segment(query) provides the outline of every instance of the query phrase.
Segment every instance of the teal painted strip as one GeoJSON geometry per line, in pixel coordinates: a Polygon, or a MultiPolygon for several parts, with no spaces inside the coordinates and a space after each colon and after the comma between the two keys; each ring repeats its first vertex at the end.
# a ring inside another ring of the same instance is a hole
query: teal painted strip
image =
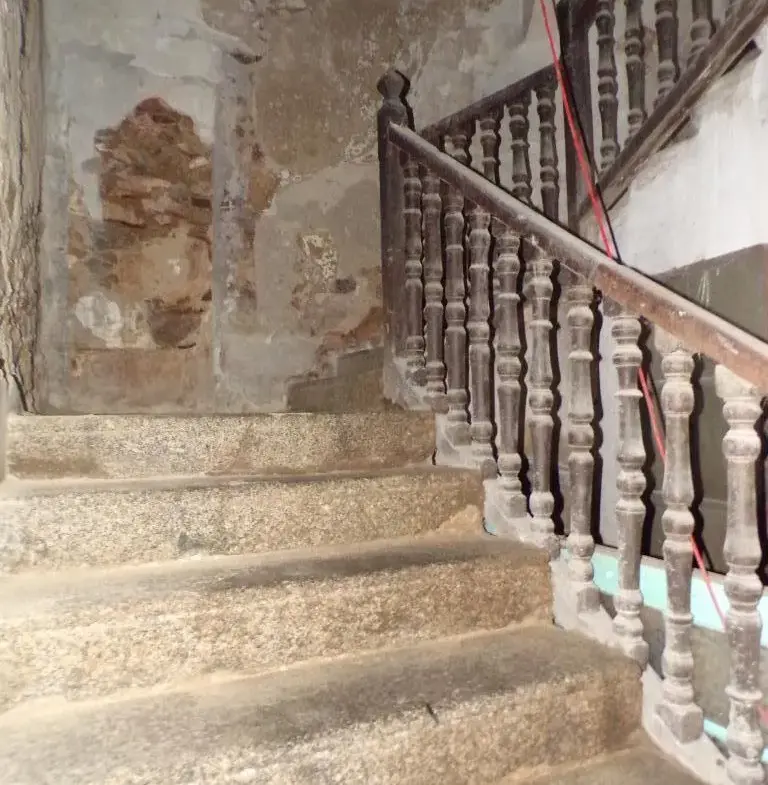
{"type": "MultiPolygon", "coordinates": [[[[710,596],[706,584],[697,569],[693,575],[691,599],[694,626],[719,632],[723,632],[721,621],[710,596]]],[[[641,565],[640,578],[640,586],[645,605],[663,612],[666,606],[666,574],[662,562],[650,563],[645,559],[641,565]]],[[[593,556],[593,564],[595,571],[595,582],[600,590],[612,596],[616,594],[618,587],[618,575],[617,554],[600,548],[593,556]]],[[[758,606],[763,622],[761,645],[768,649],[768,597],[764,594],[758,606]]],[[[713,580],[713,591],[724,614],[729,606],[722,583],[718,580],[713,580]]]]}
{"type": "MultiPolygon", "coordinates": [[[[704,722],[704,733],[724,746],[726,744],[727,730],[723,727],[711,720],[705,719],[704,722]]],[[[762,757],[762,761],[764,764],[768,764],[768,747],[763,749],[762,757]]]]}

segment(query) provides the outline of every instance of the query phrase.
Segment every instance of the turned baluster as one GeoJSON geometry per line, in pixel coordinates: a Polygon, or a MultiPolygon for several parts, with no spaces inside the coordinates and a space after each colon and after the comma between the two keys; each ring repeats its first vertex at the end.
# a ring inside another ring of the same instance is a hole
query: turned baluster
{"type": "Polygon", "coordinates": [[[542,250],[534,248],[529,273],[526,280],[526,293],[531,304],[532,316],[530,324],[531,344],[531,357],[528,372],[528,394],[530,409],[530,427],[532,447],[532,486],[530,500],[532,527],[539,545],[547,549],[553,558],[557,556],[559,549],[553,523],[554,497],[551,489],[553,420],[554,398],[551,387],[553,379],[550,354],[550,338],[553,325],[550,319],[550,310],[553,291],[552,275],[553,271],[553,259],[542,250]]]}
{"type": "Polygon", "coordinates": [[[629,100],[628,121],[628,137],[633,136],[641,128],[647,117],[645,87],[645,59],[644,28],[642,18],[642,10],[643,0],[626,0],[626,21],[625,50],[629,100]]]}
{"type": "Polygon", "coordinates": [[[497,252],[495,271],[498,284],[495,304],[496,314],[496,364],[498,375],[498,467],[501,478],[500,483],[504,493],[505,511],[509,518],[523,517],[527,511],[520,478],[522,460],[519,450],[521,403],[521,389],[520,378],[522,367],[520,359],[521,345],[519,333],[520,299],[518,293],[520,237],[511,229],[501,224],[498,227],[497,252]]]}
{"type": "MultiPolygon", "coordinates": [[[[448,435],[455,446],[470,444],[470,435],[468,415],[466,306],[465,302],[466,292],[464,262],[465,257],[464,238],[465,228],[464,211],[464,197],[458,189],[447,186],[444,204],[445,249],[446,269],[445,285],[446,303],[445,360],[447,369],[448,435]]],[[[469,134],[463,130],[457,130],[450,135],[451,156],[464,165],[469,165],[469,134]]]]}
{"type": "Polygon", "coordinates": [[[469,337],[469,358],[471,389],[471,434],[473,455],[484,476],[488,477],[496,475],[496,469],[492,444],[493,432],[491,401],[491,379],[490,320],[489,255],[491,239],[490,230],[490,213],[475,204],[470,212],[469,221],[470,230],[469,237],[470,262],[469,271],[470,285],[469,312],[467,325],[469,337]]]}
{"type": "Polygon", "coordinates": [[[679,75],[678,54],[678,31],[677,0],[658,0],[655,4],[656,16],[656,27],[659,63],[657,71],[658,79],[657,103],[669,92],[677,81],[679,75]]]}
{"type": "Polygon", "coordinates": [[[642,432],[641,409],[642,394],[638,387],[638,376],[642,361],[642,352],[638,344],[642,328],[638,319],[628,313],[622,313],[613,319],[611,333],[615,343],[612,360],[617,373],[618,434],[617,461],[619,468],[616,483],[618,494],[615,510],[618,538],[618,590],[615,600],[616,613],[614,628],[624,652],[643,666],[648,662],[649,648],[643,637],[643,626],[641,615],[643,600],[640,590],[640,577],[642,533],[646,511],[642,498],[646,488],[646,479],[643,471],[646,455],[642,432]]]}
{"type": "Polygon", "coordinates": [[[714,32],[712,0],[692,0],[692,6],[693,20],[691,26],[690,35],[691,43],[688,61],[689,66],[695,59],[701,50],[705,48],[714,32]]]}
{"type": "Polygon", "coordinates": [[[485,178],[491,182],[498,185],[499,181],[499,169],[500,163],[498,154],[500,141],[499,134],[501,115],[501,110],[492,110],[479,121],[480,133],[480,140],[483,153],[482,168],[485,178]]]}
{"type": "Polygon", "coordinates": [[[618,94],[617,71],[614,52],[615,46],[614,28],[615,28],[614,0],[598,0],[595,21],[597,32],[598,56],[597,72],[598,76],[598,103],[601,120],[602,138],[600,147],[601,159],[601,167],[604,171],[613,164],[619,152],[618,133],[618,94]]]}
{"type": "Polygon", "coordinates": [[[424,355],[423,316],[422,245],[421,181],[418,162],[409,158],[404,162],[405,224],[405,280],[407,332],[405,347],[408,379],[417,384],[423,384],[425,379],[424,372],[425,360],[424,355]]]}
{"type": "Polygon", "coordinates": [[[731,781],[737,785],[761,785],[765,782],[761,757],[763,741],[758,712],[762,697],[760,686],[761,618],[757,606],[762,594],[762,585],[756,573],[761,555],[756,508],[755,464],[761,453],[761,442],[754,425],[761,415],[761,396],[755,387],[743,381],[724,367],[717,366],[715,372],[717,394],[724,400],[724,415],[730,429],[722,442],[727,469],[727,523],[724,554],[728,569],[724,588],[729,602],[726,625],[730,650],[730,681],[726,691],[730,702],[730,713],[727,738],[729,757],[727,767],[731,781]]]}
{"type": "Polygon", "coordinates": [[[594,460],[592,453],[594,441],[594,409],[592,389],[592,332],[594,317],[592,310],[593,290],[591,286],[577,283],[569,288],[567,321],[569,344],[570,385],[568,392],[568,418],[570,529],[567,545],[570,556],[569,570],[576,594],[578,611],[590,612],[598,610],[600,604],[598,590],[593,580],[594,572],[591,561],[595,546],[591,531],[594,460]]]}
{"type": "Polygon", "coordinates": [[[443,274],[441,225],[442,204],[439,178],[427,169],[423,177],[422,205],[423,213],[424,245],[424,258],[423,262],[425,289],[424,317],[426,337],[426,385],[427,397],[434,411],[442,413],[445,409],[445,372],[443,341],[444,337],[443,274]]]}
{"type": "Polygon", "coordinates": [[[537,103],[537,109],[540,126],[540,169],[542,208],[545,215],[556,221],[559,213],[559,182],[558,161],[555,131],[555,84],[546,84],[536,89],[537,103]]]}
{"type": "Polygon", "coordinates": [[[529,153],[529,143],[528,139],[529,127],[528,113],[531,100],[530,92],[526,92],[520,95],[509,104],[509,126],[511,135],[512,167],[511,179],[512,183],[511,193],[518,199],[526,203],[530,202],[532,190],[531,183],[531,171],[529,153]]]}
{"type": "Polygon", "coordinates": [[[691,640],[692,621],[691,604],[692,563],[693,557],[692,539],[695,523],[691,510],[694,494],[690,454],[690,435],[691,417],[694,407],[694,393],[691,381],[694,365],[693,357],[674,336],[657,329],[655,343],[662,356],[661,366],[664,379],[661,401],[666,426],[664,479],[662,491],[665,507],[662,517],[664,536],[663,552],[667,579],[667,606],[665,616],[665,646],[662,661],[664,676],[662,699],[657,709],[659,715],[679,742],[690,742],[699,737],[703,730],[702,710],[696,705],[693,684],[694,663],[691,640]]]}

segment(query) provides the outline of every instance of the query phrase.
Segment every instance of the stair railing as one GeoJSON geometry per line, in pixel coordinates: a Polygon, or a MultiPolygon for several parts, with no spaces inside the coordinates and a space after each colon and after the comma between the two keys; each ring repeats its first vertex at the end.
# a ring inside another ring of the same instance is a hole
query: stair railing
{"type": "MultiPolygon", "coordinates": [[[[762,585],[756,573],[762,555],[757,526],[755,471],[763,447],[756,427],[768,381],[768,345],[634,270],[625,268],[527,204],[530,174],[522,178],[528,148],[517,142],[517,197],[496,186],[490,162],[482,175],[466,165],[467,135],[448,126],[445,152],[407,127],[407,112],[394,106],[405,90],[404,79],[392,71],[381,83],[387,115],[379,116],[383,174],[386,180],[384,259],[395,314],[399,318],[409,384],[424,391],[423,402],[435,409],[438,425],[438,460],[480,467],[487,481],[486,517],[498,530],[546,549],[554,559],[564,550],[570,584],[580,615],[599,613],[601,605],[592,565],[596,434],[593,388],[598,298],[613,304],[614,365],[618,382],[617,505],[619,581],[613,632],[622,649],[644,666],[649,658],[641,613],[640,571],[642,527],[647,515],[643,414],[637,380],[643,357],[643,327],[651,327],[662,358],[661,408],[665,423],[664,560],[668,585],[663,690],[656,713],[676,742],[691,742],[703,733],[703,714],[694,697],[691,605],[693,505],[691,454],[694,355],[700,353],[717,362],[717,389],[729,429],[722,446],[728,482],[725,585],[730,656],[728,766],[730,781],[739,785],[763,781],[759,677],[762,585]],[[556,529],[558,432],[567,432],[568,485],[564,543],[556,529]],[[558,304],[565,315],[566,367],[558,367],[555,339],[558,304]],[[564,423],[558,420],[559,375],[568,371],[564,423]],[[386,265],[402,265],[400,279],[386,265]],[[529,449],[523,443],[523,428],[528,425],[529,449]],[[523,470],[529,452],[530,471],[523,470]]],[[[485,114],[484,162],[495,157],[498,113],[485,114]]],[[[513,119],[516,97],[508,102],[513,119]]]]}

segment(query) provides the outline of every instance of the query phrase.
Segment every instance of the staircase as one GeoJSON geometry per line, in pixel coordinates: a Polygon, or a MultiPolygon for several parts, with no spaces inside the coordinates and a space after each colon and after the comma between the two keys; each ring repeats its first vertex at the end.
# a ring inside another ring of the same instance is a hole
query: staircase
{"type": "Polygon", "coordinates": [[[235,417],[10,417],[7,436],[7,473],[0,502],[5,576],[0,584],[1,666],[0,765],[6,785],[137,783],[280,783],[302,785],[325,783],[594,783],[662,781],[674,785],[695,781],[649,748],[641,735],[641,670],[628,657],[553,626],[549,562],[542,551],[485,534],[482,529],[483,488],[476,472],[433,467],[434,417],[426,412],[386,412],[235,417]]]}

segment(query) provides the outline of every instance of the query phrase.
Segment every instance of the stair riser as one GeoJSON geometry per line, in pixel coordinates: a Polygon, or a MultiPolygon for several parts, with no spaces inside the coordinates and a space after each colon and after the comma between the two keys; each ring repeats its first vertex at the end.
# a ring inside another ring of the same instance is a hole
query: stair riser
{"type": "Polygon", "coordinates": [[[108,565],[164,560],[192,553],[233,554],[365,541],[418,534],[433,530],[470,504],[482,509],[483,487],[476,475],[465,473],[415,472],[403,475],[340,479],[326,482],[261,482],[194,488],[68,492],[47,496],[7,499],[0,502],[0,567],[8,571],[86,565],[108,565]]]}
{"type": "Polygon", "coordinates": [[[499,628],[525,620],[548,621],[551,617],[551,594],[546,563],[521,565],[499,556],[466,562],[439,564],[347,577],[330,576],[327,580],[291,581],[275,586],[227,589],[227,585],[247,583],[247,577],[219,578],[157,597],[132,600],[122,597],[108,603],[72,602],[64,596],[41,614],[0,624],[0,673],[9,674],[0,697],[5,707],[27,698],[57,695],[73,700],[105,695],[128,687],[149,687],[217,671],[256,672],[316,657],[328,657],[388,646],[399,646],[452,634],[499,628]]]}
{"type": "Polygon", "coordinates": [[[429,413],[393,412],[334,415],[304,414],[241,417],[121,417],[99,416],[71,417],[14,417],[9,420],[7,472],[10,477],[39,480],[64,478],[119,479],[178,476],[255,474],[377,469],[422,463],[430,459],[435,447],[434,419],[429,413]]]}

